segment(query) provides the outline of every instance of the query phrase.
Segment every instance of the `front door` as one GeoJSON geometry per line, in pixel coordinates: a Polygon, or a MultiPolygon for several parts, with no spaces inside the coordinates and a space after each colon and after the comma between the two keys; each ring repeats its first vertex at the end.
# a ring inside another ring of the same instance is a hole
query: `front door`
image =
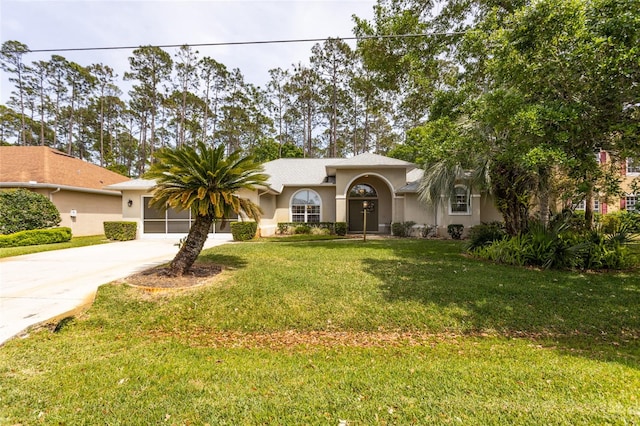
{"type": "MultiPolygon", "coordinates": [[[[359,199],[351,199],[349,202],[349,232],[363,232],[364,226],[364,215],[363,200],[359,199]]],[[[378,211],[377,200],[367,200],[368,204],[366,215],[367,227],[366,225],[367,232],[378,232],[378,211]]]]}

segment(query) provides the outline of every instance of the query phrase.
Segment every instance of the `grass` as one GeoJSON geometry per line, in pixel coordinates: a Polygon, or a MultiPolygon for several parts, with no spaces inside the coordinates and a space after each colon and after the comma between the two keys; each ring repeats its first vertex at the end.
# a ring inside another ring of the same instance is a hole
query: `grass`
{"type": "Polygon", "coordinates": [[[111,242],[106,239],[104,235],[73,237],[70,241],[62,243],[45,244],[28,246],[14,247],[0,248],[0,258],[12,257],[17,256],[42,252],[56,250],[87,246],[107,243],[111,242]]]}
{"type": "Polygon", "coordinates": [[[205,251],[201,260],[225,264],[229,269],[208,287],[172,295],[150,295],[119,283],[101,287],[94,305],[83,317],[65,322],[56,333],[41,329],[25,339],[8,341],[0,350],[0,424],[326,424],[370,425],[375,424],[640,424],[640,280],[637,271],[590,274],[510,268],[463,257],[459,242],[421,240],[329,241],[231,244],[205,251]]]}
{"type": "Polygon", "coordinates": [[[335,235],[324,235],[302,234],[296,234],[294,235],[289,235],[269,237],[263,237],[259,239],[259,241],[276,242],[292,242],[315,241],[326,241],[330,240],[343,239],[347,238],[347,237],[335,235]]]}

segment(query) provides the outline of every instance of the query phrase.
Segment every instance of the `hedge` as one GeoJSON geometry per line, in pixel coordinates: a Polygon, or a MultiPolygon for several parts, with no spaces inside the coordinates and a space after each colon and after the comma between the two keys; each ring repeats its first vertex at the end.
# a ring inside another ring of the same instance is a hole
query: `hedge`
{"type": "Polygon", "coordinates": [[[234,241],[245,241],[253,239],[256,235],[257,231],[257,222],[231,222],[231,231],[234,241]]]}
{"type": "Polygon", "coordinates": [[[7,235],[0,235],[0,248],[25,246],[66,242],[70,240],[72,236],[71,228],[65,227],[56,228],[42,229],[22,231],[7,235]]]}
{"type": "Polygon", "coordinates": [[[27,230],[42,229],[52,228],[58,226],[61,221],[60,215],[56,207],[48,198],[41,194],[24,189],[17,189],[13,190],[0,191],[0,234],[8,235],[27,230]]]}
{"type": "Polygon", "coordinates": [[[346,222],[319,222],[313,223],[291,222],[279,222],[277,225],[279,234],[284,235],[289,234],[312,233],[312,228],[327,229],[330,234],[334,234],[342,236],[346,235],[347,231],[347,226],[346,222]]]}
{"type": "Polygon", "coordinates": [[[136,239],[137,223],[128,221],[108,221],[103,223],[105,237],[110,240],[123,241],[127,241],[136,239]]]}

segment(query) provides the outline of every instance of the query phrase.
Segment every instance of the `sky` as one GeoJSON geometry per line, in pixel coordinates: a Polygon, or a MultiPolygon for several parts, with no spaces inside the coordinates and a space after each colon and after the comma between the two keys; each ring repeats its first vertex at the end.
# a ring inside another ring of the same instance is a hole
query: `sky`
{"type": "MultiPolygon", "coordinates": [[[[375,0],[108,0],[0,0],[0,42],[16,40],[27,45],[31,50],[153,45],[168,45],[341,37],[352,37],[354,25],[352,15],[371,20],[375,0]]],[[[226,65],[228,69],[239,68],[249,83],[264,86],[268,80],[268,70],[279,67],[286,69],[299,62],[307,63],[314,42],[300,43],[268,44],[245,46],[225,46],[197,47],[200,57],[208,56],[226,65]]],[[[119,76],[118,85],[123,88],[122,76],[128,69],[128,59],[133,49],[71,52],[30,53],[23,58],[26,63],[38,60],[48,60],[54,53],[85,66],[99,62],[112,67],[119,76]]],[[[6,104],[12,88],[4,74],[1,79],[0,104],[6,104]]],[[[173,56],[177,48],[164,48],[173,56]]]]}

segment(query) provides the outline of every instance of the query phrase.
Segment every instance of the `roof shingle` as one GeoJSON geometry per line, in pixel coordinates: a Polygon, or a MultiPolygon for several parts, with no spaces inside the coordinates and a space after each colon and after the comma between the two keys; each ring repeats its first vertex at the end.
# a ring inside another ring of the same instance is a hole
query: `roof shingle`
{"type": "Polygon", "coordinates": [[[35,182],[41,184],[50,184],[97,190],[102,190],[105,186],[130,180],[129,178],[98,166],[73,157],[46,146],[0,146],[0,182],[25,183],[35,182]]]}

